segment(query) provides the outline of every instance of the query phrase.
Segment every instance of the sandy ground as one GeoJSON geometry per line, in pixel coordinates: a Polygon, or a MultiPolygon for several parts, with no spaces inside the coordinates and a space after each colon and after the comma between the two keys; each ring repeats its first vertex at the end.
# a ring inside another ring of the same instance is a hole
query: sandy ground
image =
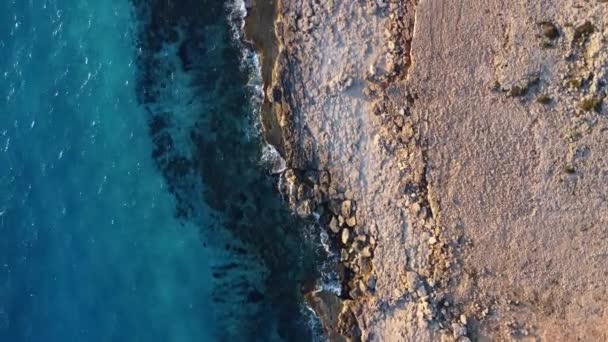
{"type": "MultiPolygon", "coordinates": [[[[266,93],[276,115],[268,130],[281,132],[282,140],[277,143],[292,170],[328,170],[332,183],[316,197],[311,207],[328,209],[321,217],[329,227],[332,219],[340,218],[341,228],[333,227],[337,248],[344,250],[343,266],[347,269],[341,298],[321,295],[314,300],[332,340],[413,341],[459,340],[608,341],[608,318],[606,293],[608,289],[608,120],[605,101],[608,79],[608,2],[520,1],[420,0],[417,4],[405,1],[281,0],[275,25],[279,45],[277,61],[266,93]],[[348,214],[331,208],[334,201],[349,202],[348,214]],[[372,249],[359,251],[358,238],[372,249]],[[372,269],[362,265],[369,257],[372,269]]],[[[291,201],[303,216],[311,210],[300,210],[309,197],[296,194],[291,201]]],[[[298,183],[297,177],[289,175],[286,179],[298,183]]]]}

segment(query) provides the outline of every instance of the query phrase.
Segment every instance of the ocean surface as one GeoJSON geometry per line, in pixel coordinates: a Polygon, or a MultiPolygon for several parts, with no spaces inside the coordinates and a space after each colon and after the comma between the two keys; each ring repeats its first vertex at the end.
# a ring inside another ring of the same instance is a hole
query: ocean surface
{"type": "Polygon", "coordinates": [[[316,280],[320,257],[317,226],[294,219],[276,189],[277,177],[270,172],[274,152],[262,142],[256,116],[259,81],[255,55],[244,49],[238,38],[244,12],[241,4],[214,0],[4,0],[0,2],[0,341],[14,342],[27,341],[305,341],[315,339],[314,320],[302,302],[301,287],[316,280]]]}

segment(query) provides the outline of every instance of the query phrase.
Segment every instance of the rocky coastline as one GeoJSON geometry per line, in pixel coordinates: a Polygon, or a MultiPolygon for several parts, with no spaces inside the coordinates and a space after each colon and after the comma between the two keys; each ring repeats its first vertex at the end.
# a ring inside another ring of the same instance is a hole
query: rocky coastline
{"type": "MultiPolygon", "coordinates": [[[[584,276],[569,269],[572,256],[554,251],[557,246],[567,246],[574,233],[565,230],[552,235],[549,222],[587,228],[584,234],[597,237],[605,235],[606,201],[600,194],[608,188],[605,157],[588,162],[591,150],[604,151],[606,77],[607,5],[603,1],[581,5],[566,1],[544,1],[540,4],[515,4],[505,7],[495,0],[481,5],[467,0],[453,2],[377,0],[353,1],[276,0],[265,4],[272,7],[274,22],[256,15],[248,24],[265,34],[248,36],[261,49],[265,99],[261,115],[267,138],[285,158],[288,167],[281,175],[280,188],[296,214],[305,218],[317,217],[326,230],[339,257],[336,268],[341,284],[341,294],[313,290],[305,297],[320,318],[330,341],[390,341],[557,340],[577,337],[600,341],[608,332],[600,326],[608,317],[596,310],[584,324],[580,319],[599,303],[575,308],[573,302],[586,302],[606,291],[606,281],[600,275],[589,277],[587,283],[571,279],[584,276]],[[579,183],[591,199],[596,212],[583,214],[580,197],[571,196],[579,183]],[[563,175],[551,170],[568,155],[563,175]],[[526,271],[552,275],[547,278],[525,278],[526,271]],[[541,295],[542,288],[560,297],[559,302],[541,295]],[[518,253],[515,243],[539,254],[518,253]],[[573,292],[574,283],[584,287],[580,295],[573,292]],[[530,210],[522,203],[535,203],[530,210]],[[514,249],[500,249],[505,243],[514,249]],[[569,215],[580,218],[575,224],[569,215]]],[[[593,272],[599,263],[589,255],[605,255],[606,243],[600,243],[580,253],[587,272],[593,272]]]]}

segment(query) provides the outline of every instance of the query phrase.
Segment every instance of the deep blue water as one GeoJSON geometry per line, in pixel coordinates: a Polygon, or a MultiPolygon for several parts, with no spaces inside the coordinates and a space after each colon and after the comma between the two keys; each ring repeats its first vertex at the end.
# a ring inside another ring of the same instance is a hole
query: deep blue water
{"type": "Polygon", "coordinates": [[[312,334],[298,288],[316,277],[317,254],[314,228],[293,218],[278,195],[274,180],[261,160],[263,144],[255,125],[255,69],[235,38],[235,19],[229,15],[231,6],[221,1],[199,0],[5,0],[0,3],[0,341],[281,341],[311,340],[312,334]]]}

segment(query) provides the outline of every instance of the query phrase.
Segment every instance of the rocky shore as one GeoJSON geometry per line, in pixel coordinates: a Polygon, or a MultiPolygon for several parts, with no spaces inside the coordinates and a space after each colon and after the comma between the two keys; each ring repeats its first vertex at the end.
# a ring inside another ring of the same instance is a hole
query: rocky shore
{"type": "MultiPolygon", "coordinates": [[[[281,0],[270,4],[275,17],[271,34],[249,35],[255,41],[263,40],[265,86],[264,127],[269,138],[284,157],[289,168],[281,175],[281,189],[295,212],[302,217],[318,217],[331,238],[332,246],[340,256],[337,268],[342,294],[314,290],[305,297],[320,317],[327,337],[337,341],[365,341],[572,340],[601,341],[608,338],[607,290],[608,232],[608,125],[605,101],[608,81],[608,4],[604,2],[543,1],[517,3],[425,0],[417,1],[378,0],[352,1],[281,0]]],[[[258,18],[252,25],[271,25],[258,18]]]]}

